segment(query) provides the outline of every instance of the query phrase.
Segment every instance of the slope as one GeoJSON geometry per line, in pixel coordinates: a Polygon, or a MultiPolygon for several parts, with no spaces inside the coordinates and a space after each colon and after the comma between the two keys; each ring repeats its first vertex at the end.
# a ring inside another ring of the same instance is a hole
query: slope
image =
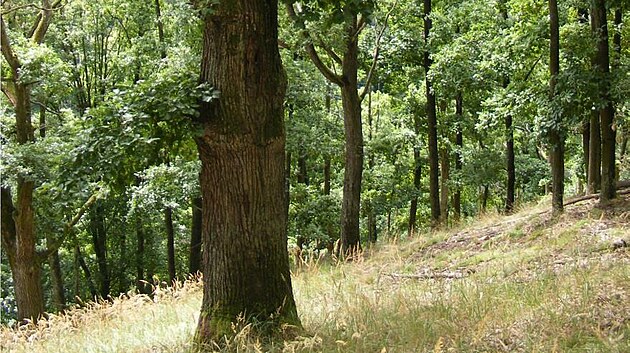
{"type": "MultiPolygon", "coordinates": [[[[630,196],[624,195],[607,207],[599,209],[594,200],[584,200],[568,206],[563,216],[553,219],[545,203],[525,209],[511,216],[490,215],[458,229],[436,232],[410,239],[380,244],[367,250],[363,256],[351,263],[337,264],[325,260],[308,262],[294,269],[294,285],[300,314],[306,330],[303,336],[286,341],[262,342],[250,334],[250,327],[235,324],[236,338],[226,343],[224,351],[259,352],[630,352],[630,248],[623,246],[630,241],[630,196]]],[[[36,328],[18,330],[2,329],[0,335],[2,352],[189,352],[201,295],[199,282],[192,281],[175,290],[161,290],[153,300],[138,296],[76,310],[62,316],[54,316],[36,328]]]]}

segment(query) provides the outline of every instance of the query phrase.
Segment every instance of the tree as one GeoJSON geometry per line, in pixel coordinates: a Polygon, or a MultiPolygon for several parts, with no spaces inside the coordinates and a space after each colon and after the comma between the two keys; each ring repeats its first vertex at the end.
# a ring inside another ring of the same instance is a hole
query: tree
{"type": "MultiPolygon", "coordinates": [[[[505,117],[506,150],[506,164],[507,176],[505,212],[510,213],[513,211],[515,199],[515,184],[516,180],[515,163],[514,140],[513,121],[513,117],[509,112],[505,117]]],[[[508,11],[506,1],[502,0],[499,4],[499,11],[504,22],[507,22],[508,18],[508,11]]],[[[508,88],[510,79],[508,75],[505,75],[502,79],[502,85],[504,89],[508,88]]]]}
{"type": "Polygon", "coordinates": [[[549,86],[552,105],[550,110],[551,114],[551,122],[548,133],[551,147],[550,158],[552,173],[552,206],[554,214],[562,213],[563,209],[564,179],[564,138],[561,131],[562,119],[562,111],[553,105],[554,99],[557,95],[557,79],[560,71],[559,40],[559,30],[558,9],[556,0],[549,0],[550,30],[550,61],[549,68],[551,77],[549,86]]]}
{"type": "Polygon", "coordinates": [[[424,38],[425,42],[424,59],[423,63],[425,72],[426,97],[427,101],[426,110],[427,114],[428,134],[429,166],[429,173],[430,179],[429,186],[431,210],[431,219],[434,226],[440,221],[439,169],[438,165],[439,163],[437,129],[436,98],[429,75],[429,70],[431,69],[432,61],[429,48],[429,37],[431,33],[432,24],[431,15],[431,9],[432,5],[431,0],[424,0],[424,38]]]}
{"type": "Polygon", "coordinates": [[[206,82],[216,90],[216,95],[201,102],[198,122],[203,129],[203,134],[195,138],[203,168],[200,175],[203,210],[203,260],[204,288],[202,308],[195,340],[202,345],[233,334],[232,325],[242,316],[246,322],[266,322],[272,324],[263,326],[277,328],[283,324],[300,325],[292,292],[287,245],[287,223],[284,169],[285,155],[285,137],[283,119],[283,108],[286,80],[278,51],[277,2],[265,0],[239,0],[230,2],[224,2],[201,9],[205,16],[201,81],[206,82]]]}
{"type": "Polygon", "coordinates": [[[616,197],[615,176],[615,140],[616,136],[614,124],[614,109],[612,100],[610,96],[610,65],[606,2],[606,0],[596,0],[591,10],[592,24],[597,40],[597,47],[595,60],[597,71],[600,75],[599,92],[599,99],[601,107],[599,110],[600,117],[601,149],[601,179],[600,202],[604,204],[616,197]]]}
{"type": "Polygon", "coordinates": [[[368,24],[368,14],[374,6],[373,1],[366,1],[317,2],[313,7],[318,7],[326,13],[331,15],[331,23],[340,22],[343,29],[343,55],[336,54],[330,45],[325,44],[321,38],[314,35],[307,30],[305,18],[313,15],[304,8],[302,12],[296,12],[293,1],[287,2],[287,11],[291,19],[300,30],[305,42],[305,50],[314,64],[330,82],[340,87],[342,100],[345,136],[345,164],[341,224],[341,238],[340,251],[342,256],[346,256],[360,249],[360,236],[359,225],[361,192],[364,158],[364,141],[362,129],[361,104],[368,92],[379,53],[379,44],[386,26],[388,14],[385,18],[385,24],[379,33],[370,68],[366,77],[363,90],[358,93],[359,53],[359,36],[368,24]],[[320,45],[335,64],[341,65],[341,73],[337,74],[333,69],[325,64],[318,52],[314,43],[320,45]]]}
{"type": "MultiPolygon", "coordinates": [[[[17,180],[16,204],[13,204],[13,196],[9,187],[2,186],[2,205],[2,246],[8,255],[14,281],[15,293],[18,309],[18,319],[29,319],[37,320],[44,312],[44,304],[41,280],[41,260],[36,250],[37,238],[35,231],[33,200],[33,193],[36,187],[34,180],[24,175],[18,175],[17,180]]],[[[22,77],[23,64],[18,54],[14,49],[4,17],[7,12],[3,11],[2,17],[0,17],[2,54],[9,66],[11,75],[10,84],[2,84],[2,90],[14,108],[17,143],[21,145],[27,145],[35,141],[34,130],[31,119],[31,87],[34,83],[22,77]]],[[[42,0],[41,9],[34,24],[29,40],[36,45],[41,44],[48,29],[54,10],[61,5],[61,0],[52,4],[47,0],[42,0]]]]}

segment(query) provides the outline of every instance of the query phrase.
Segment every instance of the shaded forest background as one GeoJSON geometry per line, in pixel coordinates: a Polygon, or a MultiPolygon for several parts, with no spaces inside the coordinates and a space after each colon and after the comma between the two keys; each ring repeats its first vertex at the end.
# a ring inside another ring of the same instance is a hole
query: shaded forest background
{"type": "MultiPolygon", "coordinates": [[[[428,18],[423,2],[386,0],[350,2],[353,6],[339,8],[337,2],[306,1],[287,9],[281,6],[279,46],[289,83],[285,104],[289,245],[306,257],[333,250],[333,244],[342,236],[344,249],[391,237],[410,236],[432,226],[455,224],[490,210],[504,212],[553,192],[550,158],[559,137],[564,143],[564,195],[599,192],[604,169],[596,168],[611,153],[600,150],[599,116],[612,106],[614,118],[613,180],[630,179],[627,154],[630,71],[627,19],[628,7],[620,1],[602,2],[558,1],[559,67],[550,96],[550,29],[548,4],[538,1],[434,1],[428,18]],[[360,156],[363,164],[353,164],[360,181],[358,191],[344,193],[344,178],[350,178],[349,165],[360,156]],[[602,24],[607,24],[609,72],[602,68],[602,24]],[[359,154],[348,156],[345,148],[352,142],[359,154]],[[339,80],[341,74],[354,74],[355,82],[339,80]],[[344,106],[343,100],[355,102],[354,110],[344,106]],[[436,125],[429,124],[433,112],[436,125]]],[[[199,82],[203,11],[177,0],[135,1],[109,0],[98,2],[78,1],[2,1],[2,182],[2,269],[0,276],[2,323],[7,323],[45,311],[63,310],[69,304],[136,291],[150,294],[155,285],[165,285],[200,270],[201,215],[198,176],[200,166],[193,138],[200,133],[194,123],[200,102],[209,102],[221,93],[199,82]],[[34,287],[17,289],[13,279],[18,271],[34,287]],[[20,298],[20,291],[38,294],[20,298]]]]}

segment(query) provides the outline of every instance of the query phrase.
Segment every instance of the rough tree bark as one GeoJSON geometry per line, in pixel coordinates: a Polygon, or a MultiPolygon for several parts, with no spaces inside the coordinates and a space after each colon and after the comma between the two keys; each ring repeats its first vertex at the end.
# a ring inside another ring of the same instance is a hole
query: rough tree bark
{"type": "Polygon", "coordinates": [[[300,326],[292,291],[287,248],[287,224],[285,184],[285,136],[283,118],[283,108],[286,80],[277,46],[277,0],[236,0],[212,5],[212,13],[205,15],[201,80],[208,83],[219,92],[220,97],[208,103],[201,102],[199,122],[204,134],[195,139],[202,164],[200,179],[203,201],[203,257],[204,289],[202,307],[195,339],[198,344],[220,343],[223,337],[233,335],[232,323],[242,316],[246,322],[265,322],[269,325],[256,326],[268,334],[286,324],[300,326]]]}

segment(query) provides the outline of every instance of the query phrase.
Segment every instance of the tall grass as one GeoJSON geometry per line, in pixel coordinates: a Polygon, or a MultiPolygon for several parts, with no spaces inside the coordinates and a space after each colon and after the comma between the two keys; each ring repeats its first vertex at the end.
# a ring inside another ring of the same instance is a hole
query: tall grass
{"type": "MultiPolygon", "coordinates": [[[[592,232],[603,229],[599,222],[606,222],[606,234],[628,234],[628,222],[622,219],[603,219],[568,215],[552,222],[530,209],[509,218],[487,217],[484,221],[455,232],[444,231],[403,241],[380,243],[353,262],[344,264],[311,260],[294,269],[294,290],[305,333],[295,339],[266,342],[255,336],[250,326],[238,328],[234,338],[224,343],[223,352],[596,352],[626,353],[630,351],[630,254],[629,248],[613,250],[602,243],[603,237],[592,232]],[[412,274],[462,270],[463,278],[414,278],[412,274]]],[[[178,290],[159,293],[154,300],[141,296],[115,300],[113,304],[98,304],[57,317],[29,332],[1,329],[0,334],[3,351],[20,352],[189,352],[200,306],[201,292],[199,283],[189,283],[178,290]]]]}

